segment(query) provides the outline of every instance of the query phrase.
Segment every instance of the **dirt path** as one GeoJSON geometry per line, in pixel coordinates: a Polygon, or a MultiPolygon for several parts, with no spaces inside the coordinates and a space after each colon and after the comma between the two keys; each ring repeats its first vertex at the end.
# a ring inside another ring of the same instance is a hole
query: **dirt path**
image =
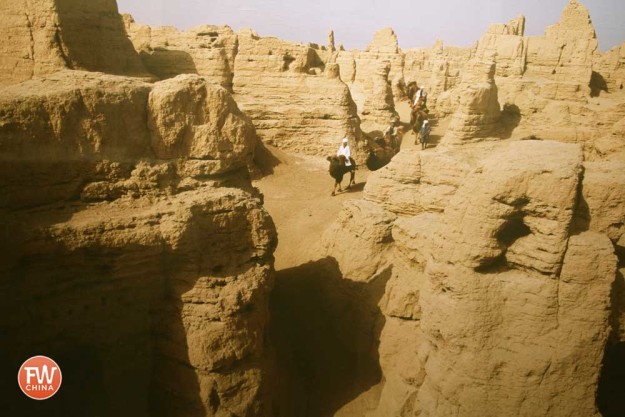
{"type": "MultiPolygon", "coordinates": [[[[370,173],[365,167],[359,168],[356,174],[357,186],[332,198],[331,193],[334,183],[328,172],[328,163],[324,158],[293,155],[268,146],[270,154],[265,155],[274,172],[253,183],[264,195],[266,208],[274,220],[278,233],[278,245],[275,255],[276,280],[270,301],[271,319],[268,332],[277,360],[276,374],[271,378],[283,396],[278,402],[281,415],[297,415],[315,417],[335,415],[344,417],[361,416],[377,404],[382,376],[377,352],[375,348],[384,319],[377,304],[383,292],[372,298],[373,290],[367,284],[344,279],[336,261],[329,257],[323,257],[320,243],[323,233],[334,221],[344,203],[350,200],[362,198],[364,185],[370,173]]],[[[414,144],[414,134],[410,131],[405,135],[401,150],[421,148],[414,144]]],[[[399,103],[398,108],[403,123],[409,120],[408,103],[399,103]]],[[[432,139],[437,143],[441,128],[433,123],[432,139]]],[[[433,152],[433,148],[418,152],[433,152]]]]}
{"type": "MultiPolygon", "coordinates": [[[[273,168],[273,173],[254,183],[265,195],[265,206],[277,225],[279,243],[275,255],[275,266],[277,271],[294,267],[319,259],[319,242],[324,231],[330,226],[341,209],[342,204],[351,199],[361,198],[363,189],[370,172],[361,165],[356,174],[357,186],[332,198],[331,193],[334,181],[328,174],[328,162],[323,158],[289,154],[271,146],[267,148],[280,163],[273,168]]],[[[433,146],[424,152],[431,152],[442,136],[447,123],[443,121],[439,123],[434,122],[431,136],[433,146]]],[[[409,121],[409,107],[407,103],[397,103],[397,109],[403,124],[409,121]]],[[[421,145],[414,145],[414,132],[408,131],[402,143],[402,150],[412,149],[421,145]]],[[[346,177],[342,185],[346,185],[348,178],[346,177]]]]}
{"type": "MultiPolygon", "coordinates": [[[[410,117],[410,105],[406,102],[396,103],[396,109],[400,116],[400,119],[406,130],[408,130],[404,137],[401,149],[406,150],[415,148],[420,149],[421,145],[419,144],[415,144],[415,134],[407,128],[410,117]]],[[[435,118],[431,118],[430,121],[432,128],[430,136],[430,143],[428,147],[425,151],[429,151],[433,149],[437,146],[444,134],[449,123],[449,119],[445,119],[439,120],[435,118]]]]}
{"type": "MultiPolygon", "coordinates": [[[[294,267],[319,258],[319,254],[314,253],[324,231],[333,222],[343,203],[351,199],[360,198],[369,172],[366,168],[358,168],[356,175],[356,186],[346,192],[331,196],[334,181],[328,173],[328,162],[322,158],[288,154],[275,148],[269,148],[270,152],[281,162],[274,169],[274,173],[254,183],[265,195],[265,206],[276,224],[279,243],[275,255],[276,260],[275,264],[276,270],[294,267]]],[[[348,175],[343,182],[343,188],[348,184],[348,175]]]]}

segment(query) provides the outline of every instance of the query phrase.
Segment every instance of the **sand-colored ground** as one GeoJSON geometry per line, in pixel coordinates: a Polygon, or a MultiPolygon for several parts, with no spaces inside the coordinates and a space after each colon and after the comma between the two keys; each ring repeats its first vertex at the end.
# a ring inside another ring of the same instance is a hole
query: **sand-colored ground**
{"type": "MultiPolygon", "coordinates": [[[[275,267],[277,271],[301,265],[307,262],[316,260],[320,257],[319,242],[324,231],[334,220],[344,202],[351,199],[361,198],[365,183],[370,173],[362,163],[357,172],[356,177],[357,186],[332,198],[331,193],[334,181],[328,173],[328,163],[325,158],[290,154],[269,146],[269,150],[280,163],[273,168],[273,173],[254,183],[265,195],[265,206],[276,224],[279,242],[275,255],[275,267]]],[[[432,144],[425,152],[432,151],[444,133],[448,121],[433,119],[433,126],[431,137],[432,144]]],[[[407,126],[409,119],[409,107],[406,102],[396,104],[402,123],[407,126]]],[[[416,146],[414,142],[415,138],[412,131],[408,131],[403,140],[402,149],[408,149],[416,146]]],[[[346,175],[343,186],[349,181],[346,175]]]]}
{"type": "MultiPolygon", "coordinates": [[[[379,293],[365,284],[344,279],[336,261],[326,255],[320,244],[321,236],[332,223],[346,201],[361,198],[367,178],[373,174],[363,166],[358,169],[356,176],[357,186],[346,192],[331,196],[334,181],[328,173],[328,163],[324,158],[289,154],[275,148],[268,148],[273,156],[273,173],[254,183],[264,194],[266,208],[274,220],[278,233],[278,245],[275,255],[276,281],[270,303],[271,322],[269,333],[278,361],[277,374],[272,378],[284,404],[281,415],[325,415],[348,416],[363,415],[375,407],[380,395],[381,368],[372,352],[378,349],[371,344],[382,327],[383,317],[372,294],[379,293]]],[[[433,120],[432,146],[423,152],[432,152],[444,131],[447,122],[433,120]]],[[[397,107],[404,125],[409,119],[408,103],[398,103],[397,107]]],[[[401,149],[415,148],[413,132],[407,132],[401,149]]],[[[348,183],[345,177],[343,187],[348,183]]]]}
{"type": "MultiPolygon", "coordinates": [[[[275,255],[276,260],[275,267],[279,270],[300,265],[317,258],[314,249],[326,227],[332,223],[342,204],[349,199],[362,198],[362,191],[369,172],[365,167],[359,167],[356,174],[357,186],[331,197],[334,181],[328,173],[328,162],[322,158],[289,154],[274,148],[270,148],[271,153],[281,162],[274,169],[274,173],[254,183],[265,195],[265,206],[274,220],[277,228],[279,243],[275,255]]],[[[348,184],[348,175],[343,180],[343,188],[348,184]]]]}

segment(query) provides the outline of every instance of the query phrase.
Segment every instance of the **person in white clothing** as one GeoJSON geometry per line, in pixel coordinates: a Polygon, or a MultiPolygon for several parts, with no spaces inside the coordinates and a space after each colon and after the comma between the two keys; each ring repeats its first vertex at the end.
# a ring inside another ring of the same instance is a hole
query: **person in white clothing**
{"type": "Polygon", "coordinates": [[[389,126],[384,130],[383,134],[384,142],[390,145],[393,150],[394,150],[396,154],[399,150],[401,137],[400,139],[399,134],[399,119],[396,117],[391,118],[389,126]]]}
{"type": "Polygon", "coordinates": [[[351,154],[350,149],[348,145],[348,139],[343,137],[342,142],[342,143],[337,152],[337,156],[341,156],[341,155],[345,156],[345,165],[347,166],[351,166],[351,164],[350,160],[351,154]]]}
{"type": "Polygon", "coordinates": [[[426,104],[427,94],[424,86],[419,87],[419,88],[415,94],[414,102],[413,103],[413,107],[417,106],[418,103],[420,98],[423,98],[423,105],[425,105],[426,104]]]}

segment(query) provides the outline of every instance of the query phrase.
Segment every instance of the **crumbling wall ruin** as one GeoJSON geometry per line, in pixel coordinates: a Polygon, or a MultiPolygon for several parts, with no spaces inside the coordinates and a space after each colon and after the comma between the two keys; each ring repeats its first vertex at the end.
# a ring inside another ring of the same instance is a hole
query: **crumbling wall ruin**
{"type": "MultiPolygon", "coordinates": [[[[274,225],[262,206],[262,197],[251,187],[247,166],[252,160],[257,138],[253,126],[226,91],[197,76],[182,76],[153,85],[131,78],[68,70],[8,88],[0,93],[1,122],[0,135],[1,176],[4,191],[0,209],[2,240],[1,294],[13,294],[2,301],[2,328],[6,343],[2,345],[2,370],[19,366],[25,354],[44,351],[61,361],[67,385],[52,410],[73,410],[80,405],[75,398],[95,398],[83,412],[93,415],[123,409],[142,415],[216,415],[225,408],[240,413],[262,413],[268,402],[263,382],[266,372],[263,329],[268,320],[267,307],[276,237],[274,225]],[[86,372],[94,384],[80,387],[86,372]]],[[[2,407],[13,415],[26,415],[37,410],[9,386],[3,386],[2,407]]]]}
{"type": "Polygon", "coordinates": [[[124,33],[124,24],[118,12],[115,0],[99,0],[88,2],[73,0],[46,0],[35,2],[24,0],[5,0],[0,6],[0,35],[7,40],[0,49],[0,72],[4,75],[0,79],[0,86],[8,85],[55,72],[61,69],[76,69],[122,75],[149,77],[137,53],[124,33]]]}

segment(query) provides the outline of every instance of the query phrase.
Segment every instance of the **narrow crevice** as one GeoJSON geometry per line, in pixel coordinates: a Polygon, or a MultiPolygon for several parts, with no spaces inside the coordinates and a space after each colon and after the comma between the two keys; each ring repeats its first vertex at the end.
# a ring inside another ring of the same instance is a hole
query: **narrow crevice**
{"type": "Polygon", "coordinates": [[[625,313],[625,280],[620,270],[612,287],[611,300],[612,310],[610,318],[611,333],[604,353],[604,357],[597,392],[597,406],[603,417],[621,417],[625,415],[625,396],[623,396],[623,387],[625,387],[625,340],[623,340],[623,332],[621,319],[625,313]]]}
{"type": "Polygon", "coordinates": [[[389,269],[370,282],[355,282],[343,277],[334,258],[325,258],[301,266],[277,272],[275,285],[270,302],[271,319],[269,332],[271,343],[275,348],[277,361],[277,372],[274,389],[275,394],[274,405],[279,416],[304,416],[317,417],[333,415],[340,409],[381,381],[382,377],[378,351],[379,337],[385,319],[378,306],[388,280],[393,272],[389,269]]]}
{"type": "Polygon", "coordinates": [[[34,77],[35,73],[35,43],[33,31],[33,26],[32,22],[28,13],[25,13],[25,17],[28,23],[28,27],[30,40],[29,51],[29,56],[30,58],[33,62],[33,68],[31,72],[31,78],[34,77]]]}
{"type": "Polygon", "coordinates": [[[217,390],[216,390],[214,386],[209,396],[209,406],[213,414],[214,414],[219,410],[221,403],[217,390]]]}
{"type": "Polygon", "coordinates": [[[584,197],[584,188],[583,186],[585,174],[585,170],[582,166],[579,176],[579,180],[577,189],[576,202],[572,220],[569,228],[571,235],[576,235],[588,230],[590,226],[591,218],[589,206],[584,197]]]}
{"type": "Polygon", "coordinates": [[[229,83],[230,91],[233,95],[234,93],[234,83],[235,73],[236,59],[238,55],[239,51],[239,41],[238,36],[236,36],[233,51],[232,57],[232,61],[231,63],[229,62],[230,73],[229,76],[229,83]]]}
{"type": "Polygon", "coordinates": [[[66,53],[60,33],[60,29],[58,27],[55,31],[54,37],[54,41],[58,48],[59,53],[65,64],[68,69],[74,69],[72,64],[66,53]]]}

